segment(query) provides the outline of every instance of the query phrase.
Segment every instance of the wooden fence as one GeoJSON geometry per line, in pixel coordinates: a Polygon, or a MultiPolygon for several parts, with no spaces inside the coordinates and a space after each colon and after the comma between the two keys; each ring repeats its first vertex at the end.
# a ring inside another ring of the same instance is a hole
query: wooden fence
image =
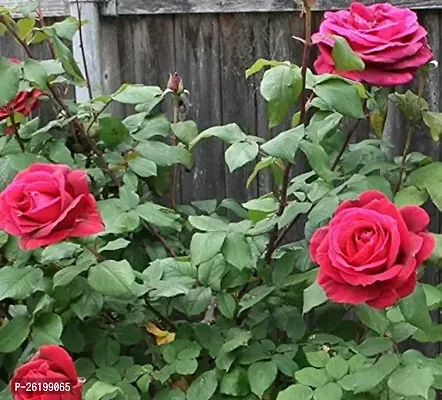
{"type": "MultiPolygon", "coordinates": [[[[93,0],[88,1],[97,4],[101,14],[98,25],[101,54],[91,54],[101,61],[101,81],[104,92],[115,91],[123,82],[150,84],[165,86],[170,72],[177,71],[183,78],[185,86],[190,92],[192,105],[187,118],[195,120],[201,130],[211,126],[233,122],[238,123],[246,133],[268,138],[278,132],[268,130],[265,105],[259,94],[259,78],[245,79],[244,71],[259,57],[300,62],[302,47],[292,36],[303,36],[303,24],[296,1],[292,0],[113,0],[100,4],[93,0]]],[[[246,190],[246,180],[253,169],[253,165],[232,174],[228,173],[223,158],[224,146],[217,140],[211,139],[198,145],[195,151],[195,166],[192,171],[182,171],[180,183],[180,198],[185,203],[196,200],[229,197],[241,201],[267,193],[272,189],[266,175],[262,175],[246,190]]],[[[422,24],[426,27],[435,57],[441,65],[442,0],[394,0],[389,3],[416,9],[422,24]]],[[[405,136],[404,121],[392,105],[384,132],[395,145],[394,155],[401,153],[405,136]]],[[[433,71],[426,86],[425,95],[433,111],[441,111],[441,88],[442,68],[433,71]]],[[[414,138],[413,149],[428,154],[441,160],[440,146],[431,140],[422,128],[414,138]]],[[[48,17],[58,17],[69,14],[72,7],[67,0],[42,0],[43,10],[48,17]]],[[[316,29],[320,21],[324,10],[348,7],[350,0],[316,0],[314,20],[316,29]]],[[[20,52],[10,40],[6,38],[0,40],[0,56],[20,56],[20,52]]],[[[440,214],[431,207],[432,232],[441,232],[440,214]]],[[[122,116],[131,110],[123,106],[115,105],[112,112],[122,116]]],[[[434,272],[425,277],[429,282],[440,283],[439,274],[434,272]]],[[[426,346],[426,353],[439,354],[439,344],[426,346]]],[[[368,136],[369,128],[362,125],[357,135],[359,139],[368,136]]],[[[295,173],[306,169],[302,161],[296,165],[295,173]]],[[[17,4],[15,0],[0,0],[0,5],[17,4]]],[[[43,58],[49,56],[43,47],[37,50],[43,58]]],[[[381,1],[361,0],[365,4],[373,4],[381,1]]],[[[300,225],[298,234],[304,229],[300,225]]]]}

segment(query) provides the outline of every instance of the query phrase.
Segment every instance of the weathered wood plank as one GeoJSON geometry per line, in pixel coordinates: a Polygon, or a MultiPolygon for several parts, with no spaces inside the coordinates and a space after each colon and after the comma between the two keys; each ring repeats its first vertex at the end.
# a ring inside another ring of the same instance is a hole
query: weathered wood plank
{"type": "MultiPolygon", "coordinates": [[[[41,0],[41,8],[44,15],[48,17],[52,17],[65,16],[69,15],[69,0],[41,0]]],[[[10,8],[21,5],[31,3],[31,0],[0,0],[0,5],[5,7],[10,8]]]]}
{"type": "MultiPolygon", "coordinates": [[[[255,61],[254,46],[254,34],[253,27],[258,23],[252,16],[245,14],[221,14],[220,18],[221,36],[221,84],[223,96],[222,101],[222,120],[224,125],[235,121],[247,135],[256,135],[256,105],[254,97],[255,88],[252,80],[245,80],[245,70],[255,61]]],[[[248,190],[246,186],[247,180],[253,170],[255,163],[253,162],[231,173],[226,164],[226,196],[243,203],[250,198],[256,198],[258,193],[257,186],[257,180],[253,181],[248,190]]]]}
{"type": "MultiPolygon", "coordinates": [[[[217,16],[185,15],[175,17],[175,32],[176,70],[183,77],[184,85],[190,92],[192,106],[189,111],[188,118],[196,121],[200,131],[209,127],[221,124],[221,97],[227,95],[221,91],[220,72],[220,30],[217,16]]],[[[221,199],[225,197],[225,178],[223,148],[222,143],[217,139],[210,139],[199,143],[193,151],[195,167],[190,171],[182,174],[182,193],[184,205],[194,200],[221,199]]]]}
{"type": "MultiPolygon", "coordinates": [[[[165,0],[118,0],[118,15],[131,14],[177,14],[182,13],[186,14],[193,13],[230,13],[253,12],[276,12],[299,11],[301,2],[297,0],[165,0]]],[[[404,7],[419,9],[438,9],[442,8],[442,0],[390,0],[389,3],[404,7]]],[[[346,8],[352,3],[352,0],[317,0],[314,6],[314,10],[319,11],[346,8]]],[[[364,0],[364,4],[369,5],[384,2],[384,0],[364,0]]]]}

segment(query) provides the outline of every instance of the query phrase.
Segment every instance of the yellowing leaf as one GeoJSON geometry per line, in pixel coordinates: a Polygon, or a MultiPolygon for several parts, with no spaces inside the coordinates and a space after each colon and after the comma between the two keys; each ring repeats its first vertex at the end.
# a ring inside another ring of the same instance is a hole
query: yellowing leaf
{"type": "Polygon", "coordinates": [[[155,336],[157,345],[167,344],[173,342],[175,339],[176,334],[168,331],[164,331],[160,329],[154,324],[150,322],[148,322],[146,326],[145,325],[146,330],[154,336],[155,336]]]}

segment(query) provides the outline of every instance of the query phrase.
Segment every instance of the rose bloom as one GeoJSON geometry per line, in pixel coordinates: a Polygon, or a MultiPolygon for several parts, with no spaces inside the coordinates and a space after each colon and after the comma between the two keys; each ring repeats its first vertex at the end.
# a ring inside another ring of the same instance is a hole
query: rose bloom
{"type": "Polygon", "coordinates": [[[356,2],[351,5],[350,10],[345,10],[325,13],[325,19],[320,26],[319,33],[313,34],[313,41],[318,44],[320,55],[314,66],[318,74],[333,73],[346,77],[353,80],[379,86],[391,86],[409,83],[419,68],[425,65],[433,59],[433,54],[427,43],[427,32],[418,22],[416,13],[406,8],[399,8],[387,3],[365,6],[360,3],[356,2]],[[334,43],[333,35],[345,38],[352,49],[365,63],[365,71],[340,71],[336,70],[332,54],[334,43]]]}
{"type": "Polygon", "coordinates": [[[419,206],[406,206],[398,209],[384,194],[374,190],[365,192],[356,200],[343,202],[337,209],[328,226],[318,229],[310,240],[310,257],[320,266],[318,281],[330,299],[337,303],[345,303],[354,304],[365,303],[377,309],[382,309],[395,304],[398,299],[410,295],[416,286],[417,278],[416,271],[423,261],[429,258],[435,246],[435,239],[426,229],[429,223],[429,215],[419,206]]]}
{"type": "MultiPolygon", "coordinates": [[[[0,108],[0,121],[6,120],[12,115],[19,113],[25,116],[30,115],[32,111],[39,107],[40,103],[40,98],[44,93],[37,89],[33,89],[29,91],[22,91],[17,94],[6,106],[0,108]]],[[[17,129],[19,124],[15,123],[17,124],[8,126],[5,130],[5,134],[8,135],[12,134],[17,129]]],[[[11,62],[16,63],[20,63],[20,61],[15,59],[10,59],[11,62]]]]}
{"type": "Polygon", "coordinates": [[[19,236],[21,249],[30,250],[56,243],[71,237],[82,237],[97,234],[105,229],[94,198],[89,190],[89,184],[86,172],[82,170],[71,170],[69,166],[36,163],[18,174],[7,188],[0,195],[0,228],[11,235],[19,236]]]}
{"type": "Polygon", "coordinates": [[[54,345],[46,345],[41,347],[31,360],[27,363],[17,368],[10,382],[9,386],[15,400],[82,400],[82,385],[78,377],[73,360],[67,352],[61,347],[54,345]],[[64,389],[55,390],[52,385],[52,390],[43,387],[44,382],[50,384],[59,383],[65,383],[64,389]],[[26,382],[34,382],[40,385],[40,391],[38,388],[35,392],[26,390],[26,382]]]}

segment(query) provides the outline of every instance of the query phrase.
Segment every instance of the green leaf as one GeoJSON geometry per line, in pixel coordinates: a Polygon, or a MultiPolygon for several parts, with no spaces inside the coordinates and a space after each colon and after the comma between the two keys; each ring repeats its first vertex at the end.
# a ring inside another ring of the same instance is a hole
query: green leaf
{"type": "Polygon", "coordinates": [[[279,65],[265,72],[261,85],[261,94],[268,103],[268,107],[269,127],[272,128],[282,123],[288,116],[289,112],[296,102],[302,91],[302,80],[300,68],[296,66],[279,65]]]}
{"type": "Polygon", "coordinates": [[[339,197],[335,195],[330,195],[322,199],[313,207],[308,216],[309,221],[313,226],[317,226],[324,221],[332,217],[334,213],[340,202],[339,197]]]}
{"type": "Polygon", "coordinates": [[[325,303],[328,299],[324,291],[320,285],[316,281],[310,286],[304,290],[304,297],[303,314],[307,313],[314,308],[325,303]]]}
{"type": "Polygon", "coordinates": [[[441,134],[442,134],[442,113],[439,113],[427,111],[423,112],[423,120],[426,126],[427,125],[430,129],[430,134],[432,138],[435,142],[438,142],[441,134]]]}
{"type": "Polygon", "coordinates": [[[18,33],[20,38],[24,40],[26,39],[33,29],[37,21],[33,18],[27,17],[26,18],[22,18],[17,21],[18,33]]]}
{"type": "Polygon", "coordinates": [[[375,331],[380,335],[384,335],[390,323],[391,322],[387,319],[385,311],[377,310],[369,306],[364,304],[359,305],[355,306],[355,310],[356,314],[363,323],[371,329],[375,331]]]}
{"type": "Polygon", "coordinates": [[[230,173],[250,162],[254,160],[258,154],[259,150],[259,144],[255,143],[237,142],[230,146],[225,153],[225,159],[228,166],[230,173]]]}
{"type": "Polygon", "coordinates": [[[56,273],[53,278],[53,287],[55,288],[58,286],[65,286],[72,282],[73,279],[80,274],[90,268],[90,264],[86,263],[79,264],[72,266],[66,267],[56,273]]]}
{"type": "Polygon", "coordinates": [[[337,380],[341,379],[347,374],[349,369],[348,364],[348,363],[344,358],[339,355],[338,355],[331,358],[326,365],[326,370],[329,375],[333,378],[337,380]]]}
{"type": "Polygon", "coordinates": [[[126,325],[117,325],[112,331],[112,335],[120,344],[128,346],[132,346],[140,343],[143,339],[143,334],[140,328],[134,324],[130,324],[126,325]]]}
{"type": "Polygon", "coordinates": [[[268,67],[274,67],[279,65],[286,64],[291,65],[287,62],[283,62],[272,60],[268,60],[261,58],[260,58],[249,68],[247,69],[245,74],[247,78],[261,71],[263,68],[268,67]]]}
{"type": "Polygon", "coordinates": [[[212,292],[210,288],[199,287],[189,290],[188,293],[178,299],[178,306],[182,309],[187,316],[195,316],[200,314],[207,310],[209,304],[212,297],[212,292]]]}
{"type": "Polygon", "coordinates": [[[259,172],[264,169],[272,166],[276,161],[277,160],[271,157],[266,157],[255,165],[254,169],[252,173],[249,177],[246,184],[247,188],[250,186],[253,181],[258,175],[259,172]]]}
{"type": "Polygon", "coordinates": [[[301,141],[305,135],[305,130],[303,125],[299,125],[301,126],[280,133],[275,137],[262,145],[261,148],[264,152],[273,157],[280,158],[287,161],[294,162],[295,156],[301,141]]]}
{"type": "Polygon", "coordinates": [[[217,218],[206,216],[190,216],[188,220],[191,225],[197,229],[202,231],[209,232],[225,231],[226,232],[230,230],[229,225],[223,221],[217,218]]]}
{"type": "Polygon", "coordinates": [[[10,353],[18,349],[20,345],[24,342],[30,333],[30,329],[32,322],[27,315],[21,315],[17,316],[5,324],[0,330],[0,353],[10,353]]]}
{"type": "Polygon", "coordinates": [[[365,340],[357,346],[357,350],[363,355],[367,357],[370,357],[387,351],[391,348],[392,344],[387,338],[377,337],[373,337],[365,340]]]}
{"type": "MultiPolygon", "coordinates": [[[[133,127],[133,124],[137,121],[129,120],[130,116],[126,118],[123,122],[129,129],[133,138],[138,141],[146,141],[156,137],[168,137],[169,135],[171,125],[169,121],[165,115],[161,114],[146,118],[140,123],[139,127],[133,127]],[[135,131],[130,130],[135,128],[135,131]]],[[[146,113],[140,113],[145,117],[146,113]]]]}
{"type": "Polygon", "coordinates": [[[250,387],[252,392],[261,398],[266,390],[270,387],[275,380],[277,375],[277,367],[274,361],[268,362],[258,362],[251,365],[248,369],[248,379],[250,383],[250,387]]]}
{"type": "Polygon", "coordinates": [[[413,293],[405,298],[402,299],[399,303],[400,309],[404,317],[406,322],[410,323],[411,325],[415,326],[424,331],[430,329],[432,325],[432,320],[429,312],[427,306],[425,293],[421,285],[417,285],[413,293]]]}
{"type": "Polygon", "coordinates": [[[364,112],[362,106],[362,102],[357,90],[354,86],[340,79],[329,79],[313,86],[313,90],[316,95],[327,103],[335,110],[343,115],[358,118],[364,118],[364,112]]]}
{"type": "Polygon", "coordinates": [[[106,116],[98,118],[99,130],[99,140],[104,142],[108,146],[112,148],[123,142],[129,138],[129,130],[123,123],[120,119],[112,116],[106,116]]]}
{"type": "Polygon", "coordinates": [[[84,400],[109,400],[114,398],[120,394],[124,394],[120,388],[101,381],[97,381],[87,390],[84,396],[84,400]]]}
{"type": "MultiPolygon", "coordinates": [[[[52,27],[55,31],[56,35],[60,38],[72,41],[73,37],[78,30],[80,25],[78,19],[71,17],[67,17],[62,21],[54,23],[52,27]]],[[[84,21],[82,24],[86,23],[84,21]]]]}
{"type": "Polygon", "coordinates": [[[310,210],[313,204],[309,203],[301,203],[295,202],[290,204],[285,208],[283,213],[280,218],[278,224],[278,228],[280,229],[284,227],[289,226],[298,216],[302,214],[307,214],[310,210]]]}
{"type": "Polygon", "coordinates": [[[123,238],[119,238],[115,240],[107,243],[105,246],[100,248],[98,252],[109,251],[113,251],[122,249],[127,247],[131,242],[123,238]]]}
{"type": "Polygon", "coordinates": [[[67,74],[71,76],[74,80],[75,84],[81,86],[85,84],[85,80],[81,71],[75,60],[71,51],[57,36],[53,36],[51,39],[55,54],[56,58],[61,62],[63,67],[67,74]]]}
{"type": "Polygon", "coordinates": [[[181,225],[177,221],[180,217],[171,210],[151,202],[147,202],[137,207],[136,211],[141,218],[150,223],[160,228],[169,228],[177,231],[181,231],[181,225]]]}
{"type": "Polygon", "coordinates": [[[332,56],[335,66],[338,71],[363,71],[365,68],[365,64],[363,60],[352,49],[349,45],[346,39],[342,37],[333,35],[335,41],[332,52],[332,56]]]}
{"type": "Polygon", "coordinates": [[[219,388],[220,393],[237,397],[244,396],[248,394],[250,390],[247,373],[244,369],[240,367],[236,367],[231,371],[225,374],[222,378],[220,383],[219,388]]]}
{"type": "Polygon", "coordinates": [[[329,378],[326,373],[324,369],[317,369],[312,367],[308,367],[295,372],[295,377],[299,383],[308,386],[315,387],[320,387],[325,385],[329,380],[329,378]]]}
{"type": "Polygon", "coordinates": [[[128,166],[138,175],[145,178],[153,176],[157,176],[157,167],[155,163],[143,157],[138,156],[133,158],[130,158],[128,162],[128,166]]]}
{"type": "Polygon", "coordinates": [[[221,249],[226,238],[226,233],[222,232],[211,232],[207,233],[197,233],[193,235],[190,246],[190,253],[193,265],[198,265],[211,259],[217,254],[219,253],[221,249]]]}
{"type": "Polygon", "coordinates": [[[134,272],[130,264],[126,260],[121,261],[107,260],[91,268],[89,272],[88,281],[89,285],[95,290],[107,296],[119,297],[131,294],[131,287],[135,280],[134,272]]]}
{"type": "Polygon", "coordinates": [[[52,313],[46,313],[40,315],[34,323],[32,327],[32,336],[35,349],[46,344],[54,344],[61,345],[61,340],[60,340],[63,329],[63,323],[61,318],[59,315],[52,313]]]}
{"type": "Polygon", "coordinates": [[[47,88],[47,81],[48,77],[45,69],[39,61],[27,58],[24,63],[24,78],[28,81],[37,85],[38,88],[45,89],[47,88]]]}
{"type": "Polygon", "coordinates": [[[389,99],[394,102],[407,118],[410,123],[413,124],[420,122],[423,116],[423,112],[428,111],[429,106],[427,101],[423,97],[419,96],[411,91],[412,90],[408,90],[405,94],[395,93],[389,94],[389,99]]]}
{"type": "Polygon", "coordinates": [[[284,390],[279,393],[276,400],[308,400],[312,399],[313,395],[313,391],[310,387],[299,384],[295,384],[290,386],[284,390]]]}
{"type": "Polygon", "coordinates": [[[231,232],[227,234],[221,250],[224,257],[226,261],[240,270],[244,268],[250,268],[252,260],[252,255],[250,247],[244,235],[239,233],[231,232]]]}
{"type": "Polygon", "coordinates": [[[213,370],[204,373],[199,376],[196,380],[192,382],[187,392],[187,400],[210,400],[218,387],[217,371],[213,370]]]}
{"type": "Polygon", "coordinates": [[[21,67],[19,64],[13,63],[3,57],[0,61],[0,81],[4,82],[0,95],[0,108],[6,105],[14,98],[18,91],[21,72],[21,67]]]}
{"type": "Polygon", "coordinates": [[[181,142],[188,146],[198,135],[198,128],[195,122],[191,120],[186,121],[181,121],[175,124],[172,124],[171,127],[173,133],[178,139],[181,142]]]}
{"type": "Polygon", "coordinates": [[[201,284],[207,287],[210,287],[214,290],[219,291],[221,288],[221,280],[227,272],[229,267],[225,260],[220,254],[219,254],[210,260],[201,264],[198,269],[198,279],[201,284]]]}
{"type": "Polygon", "coordinates": [[[293,377],[295,372],[298,368],[298,365],[290,358],[285,355],[281,354],[277,354],[273,355],[272,360],[276,363],[279,370],[285,375],[291,378],[293,377]]]}
{"type": "Polygon", "coordinates": [[[323,351],[317,351],[313,352],[308,352],[305,354],[306,358],[310,365],[314,367],[321,368],[325,367],[330,359],[330,355],[327,352],[323,351]]]}
{"type": "Polygon", "coordinates": [[[93,360],[97,366],[101,367],[110,366],[114,365],[118,360],[120,356],[120,345],[115,340],[108,338],[104,338],[106,339],[101,339],[97,342],[95,344],[93,348],[93,360]]]}
{"type": "Polygon", "coordinates": [[[120,103],[127,104],[138,104],[150,102],[153,100],[162,96],[163,92],[159,87],[153,86],[133,85],[127,84],[123,84],[117,92],[112,95],[112,99],[120,103]]]}
{"type": "Polygon", "coordinates": [[[408,205],[416,205],[421,206],[427,201],[429,197],[427,191],[423,190],[419,190],[416,186],[409,186],[399,191],[395,196],[394,202],[398,207],[402,207],[408,205]]]}
{"type": "Polygon", "coordinates": [[[43,278],[43,270],[33,267],[17,268],[5,266],[0,269],[0,300],[8,298],[19,300],[24,300],[40,288],[38,287],[43,278]]]}
{"type": "Polygon", "coordinates": [[[37,162],[45,162],[45,158],[32,153],[18,153],[16,154],[10,154],[6,157],[10,162],[11,166],[17,171],[21,171],[27,168],[31,165],[37,162]]]}
{"type": "Polygon", "coordinates": [[[336,131],[343,117],[341,114],[334,112],[316,112],[313,116],[309,124],[306,129],[306,134],[309,140],[316,144],[320,144],[326,137],[326,136],[335,131],[336,131]]]}
{"type": "Polygon", "coordinates": [[[428,398],[428,392],[434,381],[433,373],[430,368],[415,364],[400,367],[393,372],[388,381],[388,387],[396,393],[405,396],[421,396],[426,399],[428,398]]]}
{"type": "Polygon", "coordinates": [[[229,319],[233,319],[235,315],[236,308],[236,304],[235,300],[231,294],[227,293],[219,293],[217,296],[217,304],[220,311],[223,316],[229,319]]]}
{"type": "Polygon", "coordinates": [[[173,146],[157,141],[147,141],[139,144],[136,149],[141,155],[143,157],[153,162],[159,166],[171,166],[175,164],[181,164],[189,168],[191,168],[193,164],[191,156],[188,150],[180,146],[173,146]]]}
{"type": "Polygon", "coordinates": [[[344,389],[344,390],[354,392],[354,394],[368,392],[374,388],[396,369],[399,364],[399,358],[395,355],[385,355],[378,360],[375,365],[366,368],[358,372],[352,373],[346,376],[337,383],[344,389]]]}
{"type": "Polygon", "coordinates": [[[331,182],[334,177],[334,173],[330,169],[328,160],[329,158],[324,148],[317,144],[315,144],[305,140],[300,141],[300,148],[306,156],[309,164],[315,172],[327,182],[331,182]]]}
{"type": "Polygon", "coordinates": [[[102,294],[92,290],[88,290],[77,300],[71,304],[72,311],[76,314],[79,319],[83,320],[87,317],[91,317],[95,316],[102,310],[104,303],[104,299],[102,294]]]}
{"type": "Polygon", "coordinates": [[[197,143],[203,139],[214,137],[218,138],[224,142],[231,144],[245,140],[247,137],[238,125],[234,123],[222,126],[218,126],[212,127],[202,132],[188,145],[191,150],[197,143]]]}
{"type": "Polygon", "coordinates": [[[249,292],[245,294],[239,303],[240,309],[239,314],[246,310],[250,308],[261,301],[269,295],[275,290],[275,286],[260,286],[253,289],[249,292]]]}
{"type": "Polygon", "coordinates": [[[41,263],[49,263],[58,261],[64,259],[73,257],[75,253],[80,247],[78,244],[67,242],[63,242],[48,246],[43,250],[41,257],[41,263]]]}
{"type": "Polygon", "coordinates": [[[49,157],[52,161],[56,163],[65,164],[71,167],[75,167],[75,163],[73,159],[70,151],[66,146],[66,145],[61,142],[57,141],[58,142],[52,142],[50,145],[49,153],[49,157]]]}

